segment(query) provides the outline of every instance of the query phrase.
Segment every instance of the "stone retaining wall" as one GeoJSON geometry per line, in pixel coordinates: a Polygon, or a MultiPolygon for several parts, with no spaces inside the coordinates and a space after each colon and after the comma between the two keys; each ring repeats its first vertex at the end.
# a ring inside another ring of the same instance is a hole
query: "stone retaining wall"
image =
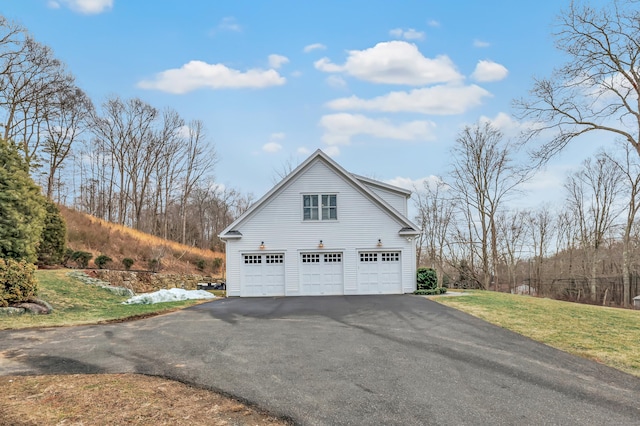
{"type": "Polygon", "coordinates": [[[147,272],[117,271],[105,270],[95,270],[91,271],[86,271],[88,275],[107,281],[112,285],[131,289],[136,293],[144,293],[156,291],[162,289],[180,288],[190,290],[197,289],[197,284],[204,282],[216,282],[220,279],[215,279],[209,276],[177,274],[167,274],[147,272]]]}

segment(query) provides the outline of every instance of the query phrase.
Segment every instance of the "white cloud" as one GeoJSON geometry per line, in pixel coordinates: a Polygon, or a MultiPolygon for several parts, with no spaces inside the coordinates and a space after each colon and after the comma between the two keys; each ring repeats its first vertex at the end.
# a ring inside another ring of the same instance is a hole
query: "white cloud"
{"type": "Polygon", "coordinates": [[[419,51],[415,44],[401,41],[380,42],[370,49],[349,51],[348,57],[344,65],[333,64],[328,58],[323,58],[313,63],[317,70],[328,72],[343,72],[362,80],[377,83],[393,84],[416,85],[458,81],[462,80],[463,76],[459,73],[451,60],[444,54],[433,59],[424,57],[419,51]]]}
{"type": "Polygon", "coordinates": [[[336,157],[340,154],[340,150],[338,146],[329,146],[322,149],[322,151],[327,155],[331,157],[336,157]]]}
{"type": "Polygon", "coordinates": [[[284,56],[276,54],[270,54],[268,58],[269,63],[270,67],[276,69],[280,68],[283,64],[285,64],[289,62],[288,58],[284,56]]]}
{"type": "Polygon", "coordinates": [[[337,145],[347,145],[351,143],[352,137],[359,135],[366,135],[377,138],[411,141],[434,140],[434,135],[435,123],[428,121],[414,121],[397,124],[392,123],[385,119],[374,119],[358,114],[338,113],[323,116],[320,121],[319,125],[324,129],[323,142],[330,146],[337,145]]]}
{"type": "Polygon", "coordinates": [[[440,177],[432,175],[415,179],[407,177],[401,177],[399,176],[392,179],[385,180],[384,182],[398,187],[413,191],[417,189],[420,190],[424,188],[425,184],[430,185],[434,185],[441,181],[440,177]]]}
{"type": "Polygon", "coordinates": [[[508,73],[507,68],[502,65],[492,61],[484,60],[480,60],[477,64],[475,69],[471,76],[475,80],[481,82],[489,82],[498,81],[502,80],[507,77],[508,73]]]}
{"type": "Polygon", "coordinates": [[[477,48],[486,48],[490,46],[490,43],[477,39],[476,38],[473,42],[473,46],[477,48]]]}
{"type": "Polygon", "coordinates": [[[310,150],[305,147],[299,147],[296,151],[297,154],[299,155],[303,155],[308,156],[311,152],[310,150]]]}
{"type": "Polygon", "coordinates": [[[315,50],[325,50],[326,48],[327,47],[323,44],[319,43],[313,43],[315,44],[311,44],[304,47],[303,50],[304,53],[308,53],[315,50]]]}
{"type": "Polygon", "coordinates": [[[432,87],[413,90],[409,92],[401,91],[391,93],[371,99],[362,99],[355,96],[336,99],[327,103],[328,107],[335,110],[365,110],[391,112],[413,112],[436,115],[450,115],[461,114],[473,107],[480,105],[485,97],[492,96],[489,92],[476,85],[461,86],[455,85],[441,85],[432,87]]]}
{"type": "Polygon", "coordinates": [[[61,4],[66,6],[73,11],[82,14],[98,14],[104,12],[113,8],[113,0],[61,0],[55,1],[56,0],[48,2],[49,8],[60,8],[61,4]]]}
{"type": "Polygon", "coordinates": [[[326,80],[327,84],[332,87],[337,88],[345,88],[347,85],[346,81],[340,76],[336,75],[330,75],[326,80]]]}
{"type": "Polygon", "coordinates": [[[286,136],[286,134],[282,132],[278,132],[276,133],[272,133],[270,136],[270,140],[274,141],[275,140],[283,140],[286,136]]]}
{"type": "Polygon", "coordinates": [[[409,40],[424,40],[425,36],[425,32],[418,31],[412,28],[405,30],[401,28],[397,28],[389,31],[389,34],[394,37],[409,40]]]}
{"type": "Polygon", "coordinates": [[[440,22],[436,20],[432,19],[433,20],[429,20],[427,23],[428,26],[436,28],[441,26],[440,22]]]}
{"type": "Polygon", "coordinates": [[[297,70],[292,72],[291,73],[290,75],[295,78],[301,77],[304,74],[301,71],[297,70]]]}
{"type": "Polygon", "coordinates": [[[276,142],[271,141],[273,142],[266,143],[262,148],[263,151],[269,153],[275,153],[281,150],[283,146],[276,142]]]}
{"type": "Polygon", "coordinates": [[[237,23],[235,18],[230,16],[231,17],[224,17],[220,22],[217,27],[217,29],[223,31],[240,32],[242,31],[242,27],[237,23]]]}
{"type": "Polygon", "coordinates": [[[325,57],[320,59],[315,62],[314,63],[315,68],[322,71],[327,72],[340,72],[344,70],[344,68],[338,65],[332,63],[329,59],[325,57]]]}
{"type": "Polygon", "coordinates": [[[140,81],[137,86],[143,89],[153,89],[175,94],[182,94],[202,88],[218,89],[235,88],[262,88],[286,84],[286,79],[275,70],[250,69],[244,72],[229,68],[222,64],[209,64],[202,61],[193,60],[178,69],[171,69],[157,73],[153,79],[140,81]]]}
{"type": "Polygon", "coordinates": [[[509,137],[515,137],[522,131],[528,129],[531,125],[531,123],[522,123],[516,120],[511,116],[503,112],[499,112],[494,118],[492,118],[485,116],[481,116],[479,120],[482,123],[488,123],[502,132],[504,136],[509,137]]]}

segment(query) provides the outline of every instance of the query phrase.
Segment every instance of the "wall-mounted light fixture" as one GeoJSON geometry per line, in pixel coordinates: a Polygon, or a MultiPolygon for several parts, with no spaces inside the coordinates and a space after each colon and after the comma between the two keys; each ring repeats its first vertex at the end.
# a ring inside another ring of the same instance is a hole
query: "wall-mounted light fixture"
{"type": "Polygon", "coordinates": [[[262,241],[259,247],[261,249],[259,250],[264,250],[265,248],[265,246],[264,241],[262,241]]]}
{"type": "Polygon", "coordinates": [[[323,240],[320,240],[318,247],[319,248],[321,249],[324,248],[323,240]]]}
{"type": "Polygon", "coordinates": [[[377,246],[377,247],[381,247],[382,245],[381,239],[378,239],[377,246]]]}

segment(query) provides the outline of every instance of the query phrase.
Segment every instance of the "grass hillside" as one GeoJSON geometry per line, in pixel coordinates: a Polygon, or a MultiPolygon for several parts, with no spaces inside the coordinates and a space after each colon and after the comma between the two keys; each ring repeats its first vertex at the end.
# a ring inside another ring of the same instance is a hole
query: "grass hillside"
{"type": "Polygon", "coordinates": [[[170,273],[188,273],[221,276],[224,265],[224,254],[196,248],[170,241],[123,226],[107,222],[92,216],[60,205],[60,209],[67,225],[67,246],[74,250],[90,252],[94,256],[88,267],[95,267],[94,261],[96,257],[103,254],[114,260],[107,266],[112,269],[125,269],[122,260],[128,258],[135,260],[131,270],[148,270],[153,269],[151,263],[153,259],[159,260],[160,264],[159,272],[170,273]],[[222,266],[216,269],[216,264],[222,266]]]}

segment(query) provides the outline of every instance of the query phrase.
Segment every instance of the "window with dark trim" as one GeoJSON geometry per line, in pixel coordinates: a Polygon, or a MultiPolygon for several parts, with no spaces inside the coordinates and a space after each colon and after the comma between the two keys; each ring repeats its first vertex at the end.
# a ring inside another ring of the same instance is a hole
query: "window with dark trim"
{"type": "Polygon", "coordinates": [[[337,220],[337,194],[303,194],[303,220],[337,220]]]}

